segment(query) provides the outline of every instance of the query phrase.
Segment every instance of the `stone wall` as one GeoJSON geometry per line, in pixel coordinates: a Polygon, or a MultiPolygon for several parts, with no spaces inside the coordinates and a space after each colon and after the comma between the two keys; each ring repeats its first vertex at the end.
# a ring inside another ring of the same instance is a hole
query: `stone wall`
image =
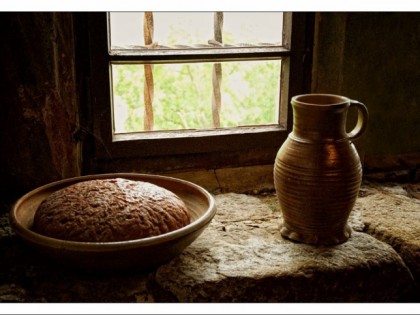
{"type": "MultiPolygon", "coordinates": [[[[420,167],[420,138],[418,132],[420,125],[420,90],[418,86],[420,79],[420,13],[371,13],[349,13],[317,13],[312,86],[313,92],[341,94],[365,103],[369,110],[370,118],[367,133],[356,143],[359,150],[366,158],[366,169],[374,171],[381,168],[388,169],[396,168],[416,169],[420,167]]],[[[416,175],[412,174],[411,179],[416,175]]]]}
{"type": "Polygon", "coordinates": [[[0,67],[3,77],[0,95],[2,112],[0,116],[0,179],[8,184],[3,186],[4,197],[12,200],[20,193],[51,181],[80,174],[80,146],[73,136],[78,128],[78,103],[75,74],[74,42],[73,38],[72,17],[71,13],[0,13],[0,30],[3,43],[0,53],[0,67]]]}

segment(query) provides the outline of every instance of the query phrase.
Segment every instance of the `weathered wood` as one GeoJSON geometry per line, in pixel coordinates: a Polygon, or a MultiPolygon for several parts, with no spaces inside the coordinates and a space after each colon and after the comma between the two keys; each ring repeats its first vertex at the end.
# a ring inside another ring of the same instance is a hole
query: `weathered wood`
{"type": "Polygon", "coordinates": [[[1,72],[8,77],[3,81],[1,94],[2,113],[0,117],[1,132],[0,137],[1,152],[0,159],[2,181],[7,181],[6,191],[14,192],[30,189],[53,180],[80,175],[81,155],[80,143],[73,138],[79,127],[79,118],[75,68],[73,21],[71,13],[3,13],[0,20],[3,41],[8,44],[2,46],[0,62],[1,72]]]}

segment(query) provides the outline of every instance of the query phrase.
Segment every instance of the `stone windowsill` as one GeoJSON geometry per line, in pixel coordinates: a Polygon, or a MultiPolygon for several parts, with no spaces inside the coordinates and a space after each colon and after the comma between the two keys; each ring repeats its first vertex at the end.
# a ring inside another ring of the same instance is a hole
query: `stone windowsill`
{"type": "Polygon", "coordinates": [[[94,276],[42,265],[15,236],[8,225],[6,213],[0,217],[0,245],[2,256],[0,264],[0,302],[167,302],[171,301],[188,302],[384,302],[419,301],[419,296],[414,293],[416,284],[419,280],[420,252],[420,200],[415,198],[419,186],[381,185],[365,183],[362,188],[350,220],[354,233],[348,242],[331,247],[318,247],[290,242],[281,237],[278,228],[281,217],[274,194],[254,195],[231,193],[215,195],[219,210],[211,224],[196,241],[170,262],[148,273],[135,273],[124,276],[110,275],[94,276]]]}

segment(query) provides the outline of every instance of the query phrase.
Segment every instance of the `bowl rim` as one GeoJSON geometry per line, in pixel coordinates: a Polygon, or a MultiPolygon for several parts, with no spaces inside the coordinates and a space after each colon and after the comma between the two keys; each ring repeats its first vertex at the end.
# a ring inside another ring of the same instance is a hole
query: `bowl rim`
{"type": "Polygon", "coordinates": [[[43,185],[28,192],[19,198],[13,205],[9,213],[9,221],[12,228],[16,234],[29,242],[51,248],[80,251],[81,247],[85,251],[110,251],[143,247],[155,245],[168,242],[192,233],[209,224],[216,212],[216,206],[214,197],[204,188],[194,183],[178,178],[168,176],[136,173],[104,173],[106,174],[83,175],[56,181],[43,185]],[[111,242],[94,242],[70,241],[49,237],[35,232],[27,228],[18,221],[16,213],[23,202],[39,192],[58,185],[75,183],[87,180],[114,178],[120,177],[146,181],[149,179],[154,179],[172,182],[191,187],[198,191],[208,202],[208,206],[205,212],[199,218],[185,226],[176,230],[155,236],[140,239],[111,242]]]}

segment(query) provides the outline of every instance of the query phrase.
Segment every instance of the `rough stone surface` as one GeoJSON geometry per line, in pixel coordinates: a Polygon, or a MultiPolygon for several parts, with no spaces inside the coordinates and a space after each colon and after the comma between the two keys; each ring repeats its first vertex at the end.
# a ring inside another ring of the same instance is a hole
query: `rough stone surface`
{"type": "Polygon", "coordinates": [[[362,214],[362,220],[365,225],[365,231],[376,238],[391,245],[401,256],[411,271],[418,284],[420,283],[420,201],[417,194],[420,190],[420,184],[408,184],[404,185],[387,183],[389,184],[368,184],[364,185],[361,191],[361,196],[356,203],[356,207],[362,214]]]}
{"type": "Polygon", "coordinates": [[[391,302],[419,300],[414,294],[415,283],[407,266],[418,276],[419,205],[418,194],[420,187],[414,185],[374,184],[364,183],[349,221],[354,231],[349,241],[343,244],[331,247],[317,247],[295,243],[284,239],[280,236],[278,227],[281,217],[275,195],[269,194],[255,196],[231,193],[217,195],[218,213],[203,234],[180,255],[169,263],[149,272],[144,273],[92,275],[64,269],[59,266],[53,266],[21,242],[9,226],[7,213],[0,215],[0,302],[164,302],[177,301],[212,302],[255,302],[391,302]],[[365,230],[374,236],[361,232],[365,230]]]}
{"type": "Polygon", "coordinates": [[[191,172],[171,172],[166,174],[166,175],[190,181],[203,187],[213,194],[217,194],[230,192],[243,193],[257,193],[261,191],[274,190],[273,169],[273,164],[263,165],[228,168],[209,170],[203,170],[191,172]],[[246,178],[248,180],[238,180],[238,179],[246,178]]]}
{"type": "Polygon", "coordinates": [[[397,301],[415,284],[411,274],[398,254],[388,245],[366,234],[355,231],[349,241],[343,244],[331,247],[319,247],[291,242],[282,238],[278,228],[281,217],[272,198],[268,197],[264,200],[251,196],[230,193],[216,196],[218,208],[218,212],[211,225],[200,237],[177,258],[157,270],[155,280],[164,291],[176,301],[187,302],[369,302],[384,302],[397,301]]]}
{"type": "Polygon", "coordinates": [[[147,287],[148,279],[150,274],[144,273],[136,273],[120,275],[110,274],[102,275],[88,274],[65,269],[58,265],[52,265],[20,241],[12,231],[8,223],[8,218],[5,214],[0,216],[0,302],[129,302],[154,302],[153,298],[147,287]]]}

